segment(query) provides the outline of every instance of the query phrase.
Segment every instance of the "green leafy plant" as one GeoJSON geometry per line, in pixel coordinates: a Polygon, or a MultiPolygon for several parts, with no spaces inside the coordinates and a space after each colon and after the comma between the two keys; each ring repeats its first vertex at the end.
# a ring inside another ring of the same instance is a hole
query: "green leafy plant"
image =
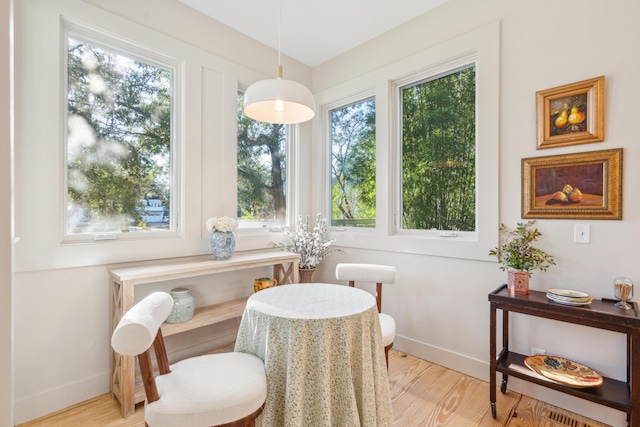
{"type": "Polygon", "coordinates": [[[500,246],[490,251],[489,255],[496,256],[498,260],[502,265],[500,268],[505,272],[509,269],[527,271],[530,277],[533,270],[538,269],[545,272],[550,265],[556,265],[553,257],[549,254],[531,245],[536,239],[543,234],[536,228],[534,228],[535,221],[529,221],[526,223],[518,223],[514,231],[502,223],[499,229],[500,237],[500,246]]]}

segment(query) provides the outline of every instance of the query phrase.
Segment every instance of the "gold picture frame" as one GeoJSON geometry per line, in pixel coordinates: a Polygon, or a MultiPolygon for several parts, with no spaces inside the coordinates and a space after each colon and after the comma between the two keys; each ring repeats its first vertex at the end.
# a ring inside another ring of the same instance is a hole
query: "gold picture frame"
{"type": "Polygon", "coordinates": [[[622,220],[622,164],[623,148],[607,150],[522,159],[522,219],[573,219],[622,220]]]}
{"type": "Polygon", "coordinates": [[[604,141],[604,111],[605,77],[601,76],[596,78],[554,88],[536,92],[537,138],[537,149],[542,149],[563,146],[604,141]]]}

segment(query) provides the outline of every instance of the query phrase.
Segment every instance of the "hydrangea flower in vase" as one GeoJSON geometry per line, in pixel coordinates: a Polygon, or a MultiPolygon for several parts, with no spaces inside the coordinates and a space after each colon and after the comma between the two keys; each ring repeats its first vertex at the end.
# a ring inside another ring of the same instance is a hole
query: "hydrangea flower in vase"
{"type": "Polygon", "coordinates": [[[212,253],[216,259],[228,259],[233,255],[235,248],[235,234],[234,234],[238,227],[238,222],[236,219],[224,216],[225,217],[211,217],[206,222],[206,229],[211,232],[210,241],[212,253]]]}

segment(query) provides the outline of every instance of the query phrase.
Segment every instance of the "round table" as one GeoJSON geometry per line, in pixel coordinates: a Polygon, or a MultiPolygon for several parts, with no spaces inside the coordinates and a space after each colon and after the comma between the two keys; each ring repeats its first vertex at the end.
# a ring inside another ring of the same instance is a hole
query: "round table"
{"type": "Polygon", "coordinates": [[[393,426],[393,420],[387,372],[375,298],[363,290],[341,285],[318,283],[307,283],[272,287],[253,294],[248,300],[240,325],[234,350],[254,354],[265,362],[268,385],[266,404],[261,419],[263,426],[309,427],[314,426],[393,426]]]}

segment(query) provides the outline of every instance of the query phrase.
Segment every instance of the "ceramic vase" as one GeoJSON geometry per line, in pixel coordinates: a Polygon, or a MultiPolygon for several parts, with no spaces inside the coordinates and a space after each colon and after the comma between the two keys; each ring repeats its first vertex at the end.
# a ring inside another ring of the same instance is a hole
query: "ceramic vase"
{"type": "Polygon", "coordinates": [[[516,294],[520,294],[525,295],[529,294],[529,272],[522,270],[508,270],[508,277],[507,288],[509,292],[516,294]]]}
{"type": "Polygon", "coordinates": [[[171,296],[173,299],[173,305],[170,313],[166,320],[167,323],[180,323],[188,321],[193,317],[195,309],[195,303],[193,295],[190,292],[188,288],[175,288],[171,290],[171,296]]]}
{"type": "Polygon", "coordinates": [[[226,259],[230,258],[233,254],[235,249],[235,234],[232,232],[225,232],[215,231],[211,233],[210,240],[211,248],[213,256],[217,259],[226,259]]]}

